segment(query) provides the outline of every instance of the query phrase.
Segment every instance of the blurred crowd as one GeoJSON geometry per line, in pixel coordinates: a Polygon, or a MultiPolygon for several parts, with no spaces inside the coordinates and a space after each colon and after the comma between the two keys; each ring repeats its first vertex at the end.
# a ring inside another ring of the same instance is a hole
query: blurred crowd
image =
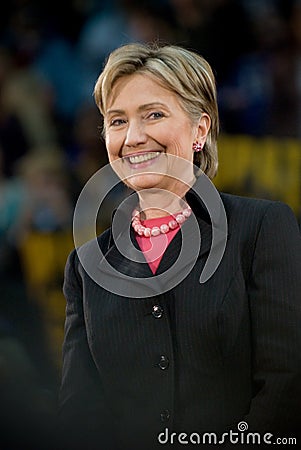
{"type": "MultiPolygon", "coordinates": [[[[30,402],[33,417],[48,415],[54,405],[59,376],[59,365],[51,353],[43,318],[43,307],[36,297],[48,297],[61,289],[64,263],[53,260],[54,274],[48,284],[48,291],[43,292],[34,275],[50,251],[49,240],[47,253],[37,247],[36,253],[26,247],[26,239],[33,234],[63,236],[68,254],[73,211],[79,193],[92,174],[108,163],[105,148],[101,135],[101,118],[92,98],[94,83],[110,51],[123,43],[156,41],[177,44],[197,51],[208,59],[216,74],[222,133],[300,138],[301,134],[301,0],[67,0],[58,5],[51,0],[12,0],[1,5],[0,24],[0,337],[0,393],[7,403],[5,418],[10,423],[9,409],[13,418],[17,408],[21,417],[26,416],[30,402]]],[[[103,218],[103,228],[109,222],[109,214],[103,218]]],[[[57,322],[62,329],[62,318],[57,322]]],[[[20,431],[23,440],[25,431],[20,431]]]]}

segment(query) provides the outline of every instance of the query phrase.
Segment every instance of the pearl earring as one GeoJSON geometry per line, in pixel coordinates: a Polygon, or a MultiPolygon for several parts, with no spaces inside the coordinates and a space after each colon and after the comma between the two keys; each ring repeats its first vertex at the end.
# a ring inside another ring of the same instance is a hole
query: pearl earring
{"type": "Polygon", "coordinates": [[[194,152],[198,152],[202,151],[203,145],[197,141],[195,142],[194,142],[192,147],[194,152]]]}

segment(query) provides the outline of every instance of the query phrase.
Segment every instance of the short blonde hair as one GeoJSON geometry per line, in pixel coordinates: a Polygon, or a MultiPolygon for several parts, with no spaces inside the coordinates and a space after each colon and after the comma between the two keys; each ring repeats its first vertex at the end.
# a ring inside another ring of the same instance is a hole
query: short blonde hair
{"type": "Polygon", "coordinates": [[[201,56],[195,52],[175,45],[142,44],[136,43],[122,46],[114,50],[108,57],[103,70],[97,79],[94,90],[95,101],[102,115],[105,116],[108,100],[115,82],[122,77],[138,73],[154,75],[162,85],[177,95],[184,109],[193,123],[197,123],[203,112],[207,113],[211,119],[211,125],[203,151],[196,153],[194,162],[211,179],[216,175],[218,164],[217,140],[219,129],[219,123],[215,77],[209,63],[201,56]]]}

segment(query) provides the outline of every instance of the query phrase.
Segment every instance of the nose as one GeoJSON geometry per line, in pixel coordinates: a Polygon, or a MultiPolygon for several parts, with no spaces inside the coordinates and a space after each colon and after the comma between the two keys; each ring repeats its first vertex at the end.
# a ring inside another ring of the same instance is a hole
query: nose
{"type": "Polygon", "coordinates": [[[135,147],[145,143],[147,139],[147,134],[146,136],[144,125],[140,122],[135,120],[128,123],[128,124],[125,141],[124,144],[129,147],[135,147]]]}

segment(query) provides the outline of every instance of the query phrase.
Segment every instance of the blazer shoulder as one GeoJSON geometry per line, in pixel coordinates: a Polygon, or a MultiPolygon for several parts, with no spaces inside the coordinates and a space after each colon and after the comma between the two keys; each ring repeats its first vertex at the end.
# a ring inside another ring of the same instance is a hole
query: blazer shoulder
{"type": "Polygon", "coordinates": [[[238,213],[241,215],[248,212],[253,214],[260,215],[265,215],[266,213],[276,211],[284,214],[295,215],[293,211],[289,205],[284,202],[274,200],[251,197],[235,195],[227,193],[221,192],[220,195],[227,213],[238,213]]]}
{"type": "Polygon", "coordinates": [[[272,205],[280,202],[272,200],[238,195],[230,194],[231,193],[219,192],[225,206],[229,208],[242,208],[260,209],[264,210],[272,205]]]}
{"type": "Polygon", "coordinates": [[[98,244],[103,251],[106,251],[109,245],[111,238],[111,228],[108,228],[105,230],[99,235],[97,237],[98,244]]]}
{"type": "Polygon", "coordinates": [[[239,196],[226,193],[220,193],[225,209],[230,230],[244,230],[247,234],[251,229],[255,230],[259,230],[264,223],[268,228],[279,227],[286,227],[287,230],[291,230],[298,240],[300,234],[300,230],[297,218],[291,207],[287,204],[281,201],[239,196]]]}

